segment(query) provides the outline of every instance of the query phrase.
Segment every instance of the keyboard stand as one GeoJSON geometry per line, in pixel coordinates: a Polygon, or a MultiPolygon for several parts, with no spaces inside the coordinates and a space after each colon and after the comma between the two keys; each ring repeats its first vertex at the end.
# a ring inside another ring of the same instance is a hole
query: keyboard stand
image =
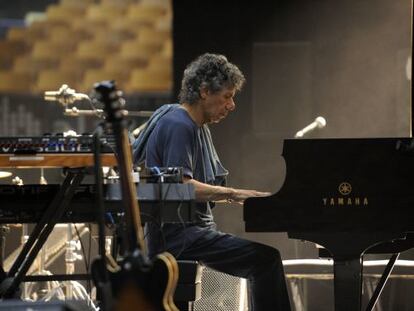
{"type": "Polygon", "coordinates": [[[0,282],[0,298],[6,299],[14,297],[27,272],[55,226],[63,216],[74,194],[76,189],[80,184],[85,174],[85,168],[69,168],[67,174],[59,191],[55,196],[40,220],[35,226],[23,248],[7,274],[7,277],[0,282]]]}

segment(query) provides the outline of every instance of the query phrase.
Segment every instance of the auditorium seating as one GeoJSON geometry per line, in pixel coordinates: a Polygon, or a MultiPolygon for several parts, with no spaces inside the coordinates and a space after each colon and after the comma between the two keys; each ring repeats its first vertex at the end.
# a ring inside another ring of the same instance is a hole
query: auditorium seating
{"type": "Polygon", "coordinates": [[[59,63],[58,59],[53,57],[51,53],[49,58],[35,58],[30,55],[24,55],[16,58],[13,65],[12,70],[17,73],[26,73],[31,74],[34,78],[39,71],[46,69],[55,69],[59,63]]]}
{"type": "Polygon", "coordinates": [[[121,18],[123,18],[125,12],[125,8],[122,6],[109,5],[97,4],[93,4],[87,8],[86,17],[86,19],[94,21],[102,21],[109,22],[116,19],[121,18]]]}
{"type": "Polygon", "coordinates": [[[86,70],[91,69],[97,69],[102,67],[104,63],[104,58],[87,58],[79,57],[75,55],[71,55],[61,60],[60,63],[58,70],[64,71],[69,72],[67,71],[77,72],[81,75],[83,75],[86,70]]]}
{"type": "Polygon", "coordinates": [[[130,71],[125,68],[135,68],[135,69],[148,67],[149,61],[149,57],[147,53],[142,53],[138,51],[129,57],[118,54],[105,59],[104,70],[115,72],[113,71],[130,71]]]}
{"type": "Polygon", "coordinates": [[[172,86],[171,72],[163,70],[134,69],[131,73],[130,79],[126,84],[124,88],[126,92],[136,93],[147,92],[155,93],[160,92],[167,92],[171,90],[172,86]]]}
{"type": "Polygon", "coordinates": [[[59,89],[62,84],[67,84],[74,88],[78,87],[79,76],[74,72],[68,72],[52,70],[44,70],[39,72],[38,76],[32,90],[36,93],[41,93],[48,90],[54,90],[59,89]]]}
{"type": "Polygon", "coordinates": [[[18,40],[2,40],[4,41],[0,41],[0,69],[8,69],[12,67],[13,63],[13,59],[17,56],[24,54],[29,49],[28,44],[22,41],[18,40]]]}
{"type": "MultiPolygon", "coordinates": [[[[4,39],[0,41],[0,70],[7,72],[30,75],[33,83],[30,88],[23,89],[38,92],[46,86],[45,71],[56,71],[56,77],[78,76],[79,86],[85,88],[85,82],[89,85],[96,72],[109,73],[127,84],[127,91],[131,93],[145,91],[170,92],[172,84],[172,43],[171,26],[172,14],[169,0],[62,0],[48,6],[40,18],[26,27],[15,27],[9,29],[4,39]]],[[[55,81],[60,85],[69,81],[55,81]]]]}
{"type": "Polygon", "coordinates": [[[70,24],[71,20],[76,18],[77,19],[81,18],[85,15],[86,9],[86,7],[78,6],[73,6],[53,5],[49,5],[46,11],[47,20],[50,21],[54,21],[52,20],[64,22],[70,24]]]}
{"type": "Polygon", "coordinates": [[[30,91],[33,83],[33,78],[31,74],[27,73],[19,73],[11,71],[0,71],[0,92],[11,93],[26,93],[30,91]]]}
{"type": "Polygon", "coordinates": [[[122,89],[125,82],[128,78],[128,71],[118,71],[114,70],[114,71],[98,69],[91,69],[84,72],[82,83],[79,86],[79,90],[83,92],[89,92],[93,86],[96,81],[111,80],[116,80],[118,88],[122,89]]]}

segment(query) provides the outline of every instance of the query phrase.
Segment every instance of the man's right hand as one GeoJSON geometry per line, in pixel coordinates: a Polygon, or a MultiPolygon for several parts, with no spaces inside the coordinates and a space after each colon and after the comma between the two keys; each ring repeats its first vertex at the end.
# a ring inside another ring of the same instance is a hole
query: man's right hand
{"type": "Polygon", "coordinates": [[[271,193],[269,192],[263,192],[255,190],[241,189],[233,189],[234,191],[231,196],[228,200],[229,202],[233,202],[241,204],[245,201],[244,200],[250,197],[262,197],[271,195],[271,193]]]}

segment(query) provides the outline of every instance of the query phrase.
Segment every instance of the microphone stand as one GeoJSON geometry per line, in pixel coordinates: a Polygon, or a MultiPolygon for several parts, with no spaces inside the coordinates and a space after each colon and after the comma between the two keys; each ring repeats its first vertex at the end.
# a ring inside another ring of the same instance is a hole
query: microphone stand
{"type": "Polygon", "coordinates": [[[71,109],[67,108],[65,109],[64,114],[66,116],[76,117],[79,116],[95,116],[99,118],[103,118],[103,111],[102,109],[86,110],[79,109],[76,107],[72,107],[71,109]]]}
{"type": "MultiPolygon", "coordinates": [[[[64,115],[73,117],[84,116],[94,116],[103,119],[103,110],[95,108],[93,100],[86,94],[81,93],[77,93],[74,89],[69,88],[68,84],[63,84],[58,91],[44,91],[44,99],[47,101],[56,101],[60,103],[64,108],[64,115]],[[85,109],[79,109],[76,107],[68,108],[69,105],[80,100],[85,100],[89,102],[92,109],[87,110],[85,109]]],[[[127,114],[132,117],[151,117],[154,111],[131,111],[127,114]]]]}

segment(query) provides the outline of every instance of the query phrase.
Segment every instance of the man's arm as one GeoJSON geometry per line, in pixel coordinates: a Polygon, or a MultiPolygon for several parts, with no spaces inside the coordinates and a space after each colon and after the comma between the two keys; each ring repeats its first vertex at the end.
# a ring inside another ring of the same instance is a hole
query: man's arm
{"type": "Polygon", "coordinates": [[[194,184],[196,200],[205,202],[208,201],[233,201],[239,203],[243,203],[243,201],[249,197],[255,197],[268,196],[272,194],[268,192],[261,192],[254,190],[241,189],[237,189],[229,187],[216,186],[200,182],[194,179],[188,177],[184,177],[184,182],[194,184]]]}

